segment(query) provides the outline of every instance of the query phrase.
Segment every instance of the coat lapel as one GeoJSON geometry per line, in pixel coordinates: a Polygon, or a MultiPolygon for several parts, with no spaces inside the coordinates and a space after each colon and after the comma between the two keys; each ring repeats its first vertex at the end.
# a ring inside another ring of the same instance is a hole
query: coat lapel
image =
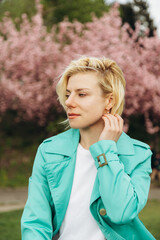
{"type": "Polygon", "coordinates": [[[53,221],[54,229],[54,235],[56,234],[60,227],[64,218],[68,205],[71,192],[74,174],[75,165],[76,159],[76,151],[79,141],[79,130],[71,130],[68,131],[49,139],[45,147],[45,157],[46,163],[44,167],[45,169],[49,185],[53,201],[54,207],[55,212],[53,221]]]}
{"type": "MultiPolygon", "coordinates": [[[[56,234],[60,227],[64,218],[66,212],[70,197],[71,192],[75,166],[76,153],[74,153],[72,157],[66,157],[59,163],[54,163],[46,164],[45,169],[47,173],[47,177],[52,197],[53,200],[55,213],[53,221],[54,229],[54,234],[56,234]]],[[[55,155],[55,161],[56,159],[56,155],[55,155]]]]}

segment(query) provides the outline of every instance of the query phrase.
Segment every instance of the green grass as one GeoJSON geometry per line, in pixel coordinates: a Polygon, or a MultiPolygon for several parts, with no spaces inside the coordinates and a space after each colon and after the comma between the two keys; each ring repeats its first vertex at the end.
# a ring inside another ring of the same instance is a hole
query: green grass
{"type": "Polygon", "coordinates": [[[4,213],[0,213],[0,240],[19,240],[21,239],[20,232],[20,219],[22,214],[22,210],[17,210],[19,211],[13,211],[4,213]]]}
{"type": "Polygon", "coordinates": [[[160,240],[160,201],[158,200],[149,200],[147,204],[144,209],[140,212],[139,217],[146,227],[152,234],[156,239],[156,240],[160,240]]]}
{"type": "MultiPolygon", "coordinates": [[[[7,239],[15,240],[19,240],[21,239],[20,228],[20,219],[22,214],[22,210],[17,210],[19,211],[13,211],[5,213],[0,213],[0,240],[9,240],[7,239]]],[[[153,234],[156,239],[156,240],[160,240],[160,230],[159,232],[160,226],[160,201],[156,200],[149,200],[145,208],[143,209],[139,215],[140,218],[149,231],[153,234]]]]}

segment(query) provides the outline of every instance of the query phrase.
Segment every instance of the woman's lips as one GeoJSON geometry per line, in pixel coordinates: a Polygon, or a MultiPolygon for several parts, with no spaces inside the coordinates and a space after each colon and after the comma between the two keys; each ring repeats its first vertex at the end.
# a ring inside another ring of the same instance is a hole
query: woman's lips
{"type": "Polygon", "coordinates": [[[71,113],[69,113],[68,116],[69,119],[73,119],[79,117],[77,116],[81,116],[79,114],[71,113]]]}

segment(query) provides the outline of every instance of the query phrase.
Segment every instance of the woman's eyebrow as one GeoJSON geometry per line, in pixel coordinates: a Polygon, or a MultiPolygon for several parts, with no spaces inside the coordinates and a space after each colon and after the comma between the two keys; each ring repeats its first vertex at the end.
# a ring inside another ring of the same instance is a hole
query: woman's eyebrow
{"type": "MultiPolygon", "coordinates": [[[[74,90],[77,92],[85,90],[91,90],[88,88],[81,88],[74,90]]],[[[65,89],[67,90],[65,91],[70,93],[71,91],[69,89],[65,89]]]]}

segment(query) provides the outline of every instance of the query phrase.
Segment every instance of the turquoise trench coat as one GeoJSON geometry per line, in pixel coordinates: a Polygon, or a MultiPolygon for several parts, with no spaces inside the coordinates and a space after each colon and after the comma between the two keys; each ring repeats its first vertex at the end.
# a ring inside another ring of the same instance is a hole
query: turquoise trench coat
{"type": "MultiPolygon", "coordinates": [[[[148,145],[142,142],[132,139],[123,132],[117,143],[111,140],[102,140],[90,146],[90,151],[97,167],[97,173],[90,201],[90,210],[98,225],[107,240],[146,240],[155,239],[138,218],[138,214],[143,208],[147,201],[150,186],[151,158],[152,154],[148,145]]],[[[45,140],[39,147],[36,156],[33,167],[32,175],[29,180],[28,200],[24,209],[21,221],[22,236],[22,240],[51,240],[59,230],[66,212],[70,197],[73,179],[76,159],[76,153],[80,135],[78,129],[70,129],[70,130],[45,140]]],[[[72,237],[76,240],[76,235],[72,237]]]]}

